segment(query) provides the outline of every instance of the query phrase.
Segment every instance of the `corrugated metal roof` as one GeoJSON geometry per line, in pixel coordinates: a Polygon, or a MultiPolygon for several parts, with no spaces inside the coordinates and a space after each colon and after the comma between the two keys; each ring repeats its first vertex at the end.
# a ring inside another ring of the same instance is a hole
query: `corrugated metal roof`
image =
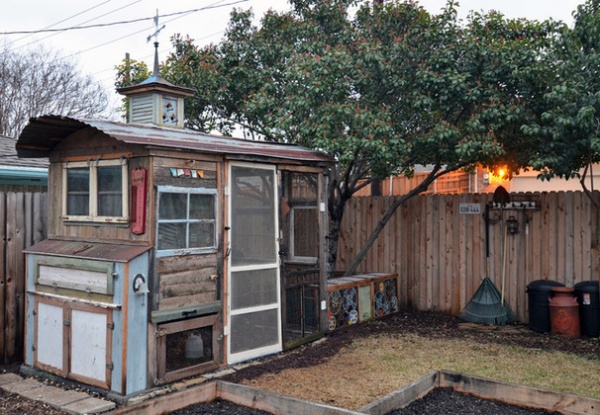
{"type": "Polygon", "coordinates": [[[19,157],[47,157],[49,152],[61,141],[78,130],[89,128],[93,128],[124,143],[219,154],[257,156],[317,163],[333,163],[333,158],[328,154],[293,145],[231,138],[221,136],[209,135],[183,129],[163,128],[152,125],[127,124],[104,120],[88,120],[69,117],[51,115],[32,118],[19,137],[16,147],[19,157]]]}
{"type": "Polygon", "coordinates": [[[85,259],[121,262],[127,262],[147,251],[152,248],[149,246],[139,246],[119,244],[96,243],[81,241],[70,241],[46,239],[25,250],[26,253],[39,254],[63,257],[77,257],[85,259]]]}

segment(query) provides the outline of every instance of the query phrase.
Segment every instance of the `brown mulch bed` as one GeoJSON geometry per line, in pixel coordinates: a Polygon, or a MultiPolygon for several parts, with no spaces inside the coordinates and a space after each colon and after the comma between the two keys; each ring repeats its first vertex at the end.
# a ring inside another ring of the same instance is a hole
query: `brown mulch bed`
{"type": "MultiPolygon", "coordinates": [[[[520,346],[536,350],[552,350],[575,354],[592,359],[600,359],[600,340],[591,338],[567,339],[555,335],[538,333],[521,324],[515,324],[504,326],[489,326],[467,323],[457,318],[433,312],[414,312],[401,313],[384,319],[340,329],[328,334],[326,341],[312,343],[274,357],[272,356],[260,359],[258,364],[251,365],[223,378],[223,380],[237,383],[257,378],[265,374],[276,373],[289,368],[309,367],[320,364],[336,354],[345,346],[354,340],[382,333],[411,333],[434,339],[453,339],[458,338],[486,344],[491,343],[496,344],[520,346]]],[[[0,413],[8,415],[37,414],[59,415],[63,413],[40,403],[23,398],[15,394],[0,391],[0,413]]],[[[18,371],[18,365],[0,367],[4,371],[18,371]]],[[[214,405],[213,410],[205,413],[218,413],[219,407],[214,405]]],[[[244,412],[233,412],[230,407],[226,413],[246,413],[244,412]]],[[[227,405],[220,403],[216,405],[227,405]]]]}

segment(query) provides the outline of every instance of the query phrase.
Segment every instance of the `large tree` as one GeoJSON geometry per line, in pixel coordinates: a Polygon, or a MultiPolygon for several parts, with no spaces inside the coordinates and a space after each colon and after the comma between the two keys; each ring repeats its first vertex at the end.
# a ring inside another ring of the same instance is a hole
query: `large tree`
{"type": "Polygon", "coordinates": [[[541,178],[549,179],[555,176],[566,178],[580,178],[584,190],[590,194],[585,178],[594,164],[600,161],[600,2],[596,0],[589,0],[574,12],[575,23],[573,28],[564,27],[554,47],[546,57],[553,65],[556,76],[553,86],[544,98],[542,115],[531,124],[523,126],[523,131],[529,135],[532,140],[538,140],[537,151],[532,154],[531,164],[534,169],[541,172],[541,178]],[[584,175],[579,173],[583,167],[584,175]]]}
{"type": "Polygon", "coordinates": [[[60,57],[57,51],[41,48],[23,51],[19,51],[4,47],[0,52],[0,134],[16,138],[31,117],[47,114],[87,117],[107,116],[108,95],[103,85],[80,72],[74,59],[60,57]]]}
{"type": "Polygon", "coordinates": [[[260,28],[253,26],[251,11],[234,11],[224,39],[219,45],[203,48],[196,47],[191,39],[174,37],[176,50],[164,66],[167,79],[208,93],[199,98],[187,118],[199,129],[219,127],[227,134],[234,124],[243,127],[245,132],[268,140],[291,142],[328,152],[339,161],[331,176],[329,194],[329,271],[335,266],[340,227],[346,203],[356,192],[373,181],[394,174],[411,175],[417,165],[431,165],[430,174],[414,190],[400,198],[381,219],[370,239],[347,272],[354,270],[398,206],[423,191],[442,174],[480,164],[492,166],[500,162],[514,169],[527,165],[531,148],[520,127],[540,113],[538,103],[553,75],[542,56],[551,44],[560,26],[556,23],[508,19],[497,13],[482,14],[472,13],[465,22],[457,20],[456,2],[450,1],[440,15],[431,15],[414,1],[390,2],[382,5],[346,0],[290,0],[293,10],[284,13],[268,12],[262,19],[260,28]],[[349,10],[354,4],[359,6],[353,14],[349,10]]]}
{"type": "Polygon", "coordinates": [[[545,95],[541,116],[528,125],[522,127],[524,132],[530,136],[530,140],[536,142],[530,165],[536,170],[540,171],[540,179],[550,179],[555,176],[570,179],[579,179],[582,187],[596,208],[596,223],[593,249],[597,252],[600,247],[600,197],[598,192],[593,193],[595,176],[591,172],[600,162],[600,0],[589,0],[574,11],[575,23],[573,28],[564,27],[553,48],[545,57],[552,63],[556,76],[551,90],[545,95]]]}

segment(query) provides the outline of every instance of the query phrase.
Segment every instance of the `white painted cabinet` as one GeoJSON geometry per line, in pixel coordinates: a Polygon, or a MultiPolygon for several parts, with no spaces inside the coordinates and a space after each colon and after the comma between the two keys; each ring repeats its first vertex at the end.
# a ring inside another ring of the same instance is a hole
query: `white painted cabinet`
{"type": "Polygon", "coordinates": [[[39,297],[35,298],[36,308],[34,327],[35,346],[34,361],[35,366],[62,376],[85,381],[90,384],[109,389],[112,366],[110,361],[112,337],[112,309],[81,302],[67,301],[54,298],[39,297]]]}

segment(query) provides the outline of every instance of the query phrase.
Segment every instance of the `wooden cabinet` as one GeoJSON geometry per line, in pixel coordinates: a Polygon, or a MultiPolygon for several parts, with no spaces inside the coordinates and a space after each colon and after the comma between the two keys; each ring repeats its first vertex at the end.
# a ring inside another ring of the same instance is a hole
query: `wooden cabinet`
{"type": "Polygon", "coordinates": [[[106,389],[110,388],[111,373],[113,366],[111,359],[112,353],[112,333],[114,326],[112,322],[112,309],[79,301],[73,301],[36,295],[35,299],[34,326],[34,366],[64,377],[83,381],[86,383],[106,389]]]}

